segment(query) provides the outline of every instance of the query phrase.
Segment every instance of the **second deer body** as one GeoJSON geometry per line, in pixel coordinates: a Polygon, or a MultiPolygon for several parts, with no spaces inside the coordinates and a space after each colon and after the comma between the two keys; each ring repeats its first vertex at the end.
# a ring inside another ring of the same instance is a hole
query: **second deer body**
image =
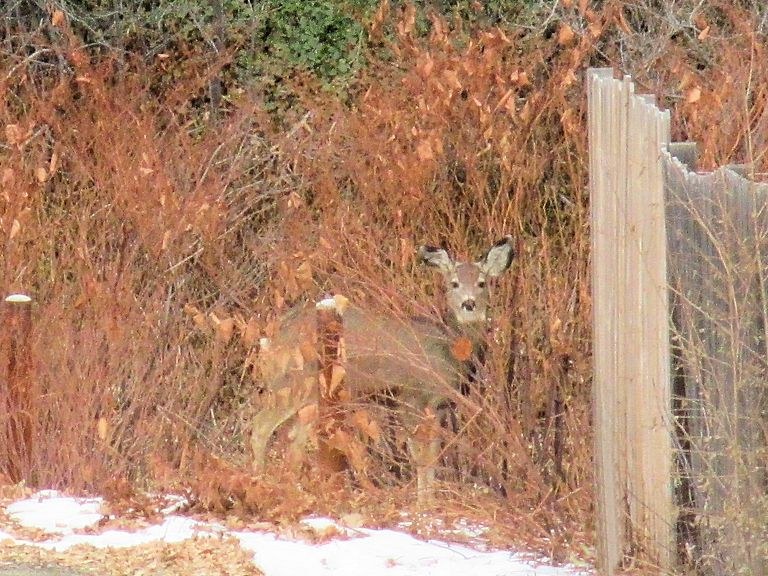
{"type": "MultiPolygon", "coordinates": [[[[405,428],[413,432],[425,413],[434,412],[448,404],[465,382],[467,370],[463,350],[479,347],[484,337],[488,310],[488,278],[496,277],[510,266],[513,254],[511,237],[506,237],[493,245],[478,262],[455,262],[444,249],[422,246],[417,254],[423,262],[436,268],[443,274],[448,308],[444,326],[436,323],[402,320],[351,306],[343,314],[343,334],[346,357],[346,381],[354,401],[383,395],[395,399],[405,428]]],[[[317,401],[317,375],[315,314],[307,308],[297,308],[287,315],[274,338],[263,342],[259,362],[267,400],[265,407],[255,415],[252,431],[252,446],[255,471],[263,472],[269,442],[275,431],[304,408],[317,401]]],[[[439,441],[435,435],[415,434],[408,441],[412,464],[416,471],[418,497],[421,502],[430,495],[434,481],[436,460],[439,456],[439,441]]]]}

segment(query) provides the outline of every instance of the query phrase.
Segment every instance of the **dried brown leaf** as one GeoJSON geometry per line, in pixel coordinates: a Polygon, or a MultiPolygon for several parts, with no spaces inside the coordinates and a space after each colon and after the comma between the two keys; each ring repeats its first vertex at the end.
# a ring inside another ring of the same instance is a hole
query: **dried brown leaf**
{"type": "Polygon", "coordinates": [[[416,149],[418,158],[422,161],[426,161],[433,160],[435,156],[434,155],[431,144],[429,140],[421,140],[417,145],[416,149]]]}
{"type": "Polygon", "coordinates": [[[328,391],[330,398],[337,398],[339,395],[344,385],[344,381],[346,374],[346,370],[342,365],[334,364],[331,369],[331,377],[330,386],[328,391]]]}
{"type": "Polygon", "coordinates": [[[65,13],[61,10],[55,10],[51,17],[51,25],[54,27],[61,27],[65,22],[65,13]]]}
{"type": "Polygon", "coordinates": [[[700,86],[695,86],[686,92],[686,102],[690,104],[696,103],[701,99],[702,93],[700,86]]]}
{"type": "Polygon", "coordinates": [[[295,275],[297,282],[302,288],[307,289],[314,285],[312,266],[309,260],[305,260],[296,268],[295,275]]]}
{"type": "Polygon", "coordinates": [[[451,354],[457,361],[466,361],[471,358],[473,350],[473,345],[471,339],[464,337],[458,337],[451,344],[451,354]]]}
{"type": "Polygon", "coordinates": [[[5,127],[5,133],[6,139],[10,145],[18,145],[23,139],[23,132],[21,128],[18,124],[7,124],[5,127]]]}
{"type": "Polygon", "coordinates": [[[351,419],[355,428],[366,437],[375,443],[378,443],[381,439],[381,429],[377,421],[371,418],[369,413],[365,410],[357,410],[352,415],[351,419]]]}
{"type": "Polygon", "coordinates": [[[247,348],[253,347],[257,344],[260,334],[258,321],[256,317],[251,317],[244,325],[240,327],[242,341],[247,348]]]}
{"type": "Polygon", "coordinates": [[[304,425],[308,425],[312,424],[316,422],[318,418],[319,412],[317,403],[312,403],[303,407],[298,411],[297,416],[300,423],[304,425]]]}
{"type": "Polygon", "coordinates": [[[575,38],[575,34],[571,26],[566,23],[562,23],[558,30],[557,36],[557,40],[558,44],[562,46],[566,46],[570,44],[575,38]]]}
{"type": "Polygon", "coordinates": [[[15,181],[15,171],[11,168],[4,168],[2,172],[2,177],[0,178],[0,182],[3,186],[7,186],[11,184],[15,181]]]}
{"type": "Polygon", "coordinates": [[[234,318],[230,317],[219,320],[215,325],[215,334],[218,341],[224,344],[228,343],[231,339],[234,332],[235,324],[234,318]]]}
{"type": "Polygon", "coordinates": [[[13,239],[17,236],[21,229],[21,225],[19,221],[17,219],[13,219],[9,236],[9,239],[13,239]]]}
{"type": "Polygon", "coordinates": [[[462,85],[459,80],[458,71],[450,69],[446,69],[442,71],[442,76],[451,88],[458,90],[462,90],[462,85]]]}
{"type": "Polygon", "coordinates": [[[103,417],[100,417],[97,422],[97,434],[98,438],[102,441],[106,441],[108,436],[109,430],[109,425],[107,419],[103,417]]]}

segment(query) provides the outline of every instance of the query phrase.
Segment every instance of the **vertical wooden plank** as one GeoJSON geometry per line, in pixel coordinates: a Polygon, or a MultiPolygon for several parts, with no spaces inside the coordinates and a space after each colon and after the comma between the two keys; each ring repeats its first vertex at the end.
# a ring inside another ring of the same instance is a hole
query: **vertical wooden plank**
{"type": "Polygon", "coordinates": [[[644,146],[648,136],[648,124],[647,111],[642,100],[632,92],[628,103],[627,160],[627,193],[625,221],[626,264],[621,282],[625,287],[627,302],[621,316],[620,332],[626,343],[622,366],[622,388],[626,397],[626,432],[623,441],[629,448],[625,457],[626,467],[627,504],[630,522],[635,525],[643,513],[644,507],[641,484],[641,472],[643,465],[644,451],[638,433],[639,424],[643,416],[644,408],[642,404],[641,385],[644,378],[645,356],[645,347],[637,344],[643,341],[641,332],[644,309],[642,286],[643,267],[641,238],[639,225],[645,218],[647,194],[647,160],[644,155],[644,146]]]}
{"type": "Polygon", "coordinates": [[[615,351],[614,361],[616,374],[613,416],[615,423],[611,441],[616,444],[614,465],[617,471],[617,490],[618,502],[616,512],[622,533],[622,557],[629,548],[630,539],[628,518],[629,486],[627,480],[631,454],[634,450],[627,425],[628,407],[631,401],[629,384],[631,379],[628,362],[636,353],[636,343],[629,340],[626,331],[627,321],[633,313],[632,303],[629,299],[633,293],[626,278],[628,271],[628,260],[632,246],[629,240],[628,195],[630,185],[628,149],[629,137],[628,127],[629,110],[634,92],[634,87],[629,76],[624,76],[622,80],[613,82],[614,104],[612,159],[615,180],[612,186],[612,192],[615,196],[616,210],[612,243],[616,252],[613,268],[612,284],[617,303],[612,328],[614,333],[615,351]]]}
{"type": "MultiPolygon", "coordinates": [[[[713,226],[718,220],[712,175],[698,176],[682,169],[682,181],[684,185],[683,211],[689,220],[690,236],[685,238],[686,256],[694,264],[696,275],[686,278],[682,273],[679,277],[681,283],[691,295],[688,313],[691,318],[690,325],[688,357],[691,365],[695,366],[695,415],[693,419],[692,454],[696,470],[703,471],[703,476],[697,473],[693,480],[699,504],[697,508],[719,515],[720,499],[717,495],[719,480],[717,476],[718,465],[716,458],[719,435],[708,420],[718,402],[713,396],[713,386],[719,380],[724,367],[718,353],[722,348],[722,335],[716,327],[722,322],[722,312],[718,292],[722,286],[721,262],[716,237],[712,235],[713,226]]],[[[709,521],[698,522],[700,541],[705,550],[704,554],[716,558],[720,555],[706,543],[718,540],[717,531],[709,521]]],[[[725,576],[726,572],[714,562],[706,561],[707,572],[715,576],[725,576]]]]}
{"type": "Polygon", "coordinates": [[[695,225],[685,205],[689,190],[684,173],[695,171],[698,163],[697,145],[691,142],[671,143],[662,155],[665,191],[668,277],[670,305],[672,316],[672,333],[674,372],[673,406],[676,429],[673,438],[676,461],[675,503],[678,507],[677,530],[678,546],[687,552],[682,560],[688,563],[701,549],[700,538],[701,528],[696,519],[696,503],[700,500],[699,487],[694,479],[704,465],[700,452],[694,450],[700,404],[702,376],[700,363],[696,362],[692,354],[700,339],[698,331],[694,327],[694,315],[697,287],[701,285],[700,256],[690,251],[690,240],[696,233],[695,225]]]}
{"type": "Polygon", "coordinates": [[[598,564],[601,573],[612,576],[621,562],[623,545],[623,523],[618,520],[621,500],[616,464],[617,458],[614,437],[616,424],[615,417],[615,352],[614,331],[616,313],[615,294],[611,269],[615,261],[615,197],[612,190],[615,168],[610,157],[612,105],[612,69],[591,69],[588,73],[588,119],[590,162],[590,194],[592,258],[593,344],[593,404],[595,428],[595,484],[597,507],[598,564]]]}
{"type": "Polygon", "coordinates": [[[748,376],[747,389],[742,396],[748,415],[745,433],[746,479],[745,493],[742,497],[742,502],[763,502],[762,510],[757,506],[746,507],[746,521],[741,524],[754,527],[763,526],[762,534],[753,528],[747,530],[747,537],[743,541],[748,550],[759,550],[750,557],[750,568],[757,576],[768,576],[768,500],[765,495],[768,490],[768,388],[765,383],[764,361],[768,354],[768,287],[765,262],[768,251],[768,184],[756,183],[742,179],[745,197],[751,200],[753,212],[750,216],[751,234],[754,243],[750,248],[750,263],[755,271],[755,288],[750,293],[754,296],[751,321],[753,327],[748,341],[755,344],[750,355],[751,372],[748,376]]]}
{"type": "Polygon", "coordinates": [[[749,266],[754,275],[754,281],[749,289],[751,298],[750,334],[746,337],[749,353],[749,368],[745,378],[745,388],[741,395],[746,417],[744,429],[741,433],[744,450],[745,490],[740,497],[742,502],[763,502],[762,510],[759,506],[750,506],[743,510],[742,526],[752,526],[745,530],[747,536],[741,539],[746,550],[758,550],[748,559],[750,571],[759,576],[768,576],[768,500],[765,495],[768,490],[768,388],[765,383],[764,363],[768,353],[768,286],[766,275],[768,269],[765,265],[768,247],[768,186],[764,183],[755,183],[732,173],[731,178],[741,181],[743,198],[751,204],[749,220],[751,243],[748,250],[749,266]],[[762,534],[753,527],[763,526],[762,534]]]}
{"type": "Polygon", "coordinates": [[[758,272],[756,264],[754,217],[756,210],[755,202],[760,196],[760,186],[749,182],[730,166],[721,169],[723,177],[722,190],[725,198],[731,236],[728,240],[735,276],[731,290],[733,299],[730,308],[732,341],[729,361],[731,366],[732,390],[727,443],[728,457],[735,481],[731,482],[727,496],[733,511],[728,514],[726,536],[732,564],[729,569],[735,571],[740,569],[751,574],[759,575],[762,571],[758,554],[749,551],[759,549],[768,530],[761,534],[755,528],[768,522],[766,515],[753,514],[754,507],[734,507],[732,503],[759,502],[766,487],[762,479],[766,471],[761,462],[765,455],[760,455],[760,446],[757,440],[763,434],[761,413],[764,409],[762,398],[765,385],[764,357],[754,345],[760,338],[755,329],[762,324],[759,300],[755,298],[758,272]]]}
{"type": "Polygon", "coordinates": [[[730,299],[723,289],[727,290],[727,254],[722,243],[722,236],[717,232],[722,226],[721,196],[716,176],[712,173],[701,176],[685,173],[685,181],[690,192],[686,200],[695,228],[690,248],[697,258],[700,270],[699,285],[695,287],[697,297],[694,328],[702,334],[691,354],[700,366],[699,416],[693,449],[701,458],[703,475],[696,479],[703,515],[698,518],[705,520],[701,525],[702,542],[712,559],[706,561],[708,572],[714,576],[724,576],[732,572],[722,562],[731,554],[722,547],[723,531],[715,525],[724,521],[725,493],[734,478],[730,477],[728,482],[723,483],[726,463],[723,459],[725,444],[723,421],[718,415],[728,402],[730,383],[729,369],[725,353],[730,349],[727,306],[730,299]],[[718,519],[714,524],[710,518],[718,519]]]}
{"type": "Polygon", "coordinates": [[[622,215],[625,211],[625,175],[626,157],[624,148],[624,122],[626,115],[625,85],[620,81],[610,79],[602,83],[602,89],[605,95],[604,128],[607,133],[607,143],[602,152],[603,158],[600,168],[606,172],[608,178],[604,192],[608,203],[607,219],[603,236],[607,258],[600,264],[608,275],[606,285],[608,304],[602,314],[607,315],[600,319],[608,325],[609,337],[604,352],[610,365],[610,371],[598,390],[604,409],[605,420],[601,433],[600,442],[605,456],[604,465],[607,485],[601,488],[606,491],[606,521],[610,522],[616,532],[608,536],[611,547],[611,568],[615,570],[622,564],[626,543],[625,505],[626,501],[625,465],[626,455],[624,407],[625,398],[624,377],[622,366],[625,343],[618,328],[624,311],[624,296],[622,284],[619,279],[624,269],[624,235],[622,215]]]}
{"type": "Polygon", "coordinates": [[[642,476],[642,490],[646,511],[643,525],[649,536],[649,560],[664,571],[671,572],[674,565],[676,512],[673,503],[673,466],[672,437],[673,433],[671,391],[671,361],[666,238],[664,176],[661,157],[662,147],[668,144],[670,136],[670,117],[668,112],[662,113],[654,106],[644,153],[648,160],[646,213],[641,232],[644,258],[643,292],[646,303],[642,320],[642,328],[646,369],[642,386],[644,414],[640,432],[645,454],[642,476]]]}
{"type": "Polygon", "coordinates": [[[627,457],[628,504],[634,540],[642,552],[642,561],[664,570],[669,570],[673,546],[671,498],[671,469],[670,420],[664,409],[671,404],[668,391],[668,345],[665,254],[663,206],[663,179],[660,169],[660,154],[668,116],[657,110],[653,97],[633,95],[629,110],[628,172],[627,256],[628,268],[625,277],[629,298],[626,317],[622,329],[626,341],[634,344],[634,353],[628,355],[625,364],[627,395],[627,442],[632,448],[627,457]]]}

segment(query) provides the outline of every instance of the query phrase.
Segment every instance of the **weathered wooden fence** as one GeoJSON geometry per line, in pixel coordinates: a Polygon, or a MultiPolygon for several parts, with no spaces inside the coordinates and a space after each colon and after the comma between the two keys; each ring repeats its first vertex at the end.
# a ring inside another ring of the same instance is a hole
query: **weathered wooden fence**
{"type": "Polygon", "coordinates": [[[722,576],[737,574],[757,576],[768,573],[768,185],[751,182],[726,166],[708,174],[693,174],[671,157],[663,157],[668,194],[667,203],[669,280],[673,305],[673,341],[676,351],[675,411],[678,425],[678,477],[681,537],[700,573],[722,576]]]}
{"type": "Polygon", "coordinates": [[[613,574],[625,561],[640,562],[661,573],[674,573],[681,562],[702,574],[768,574],[768,351],[768,187],[750,182],[727,168],[705,175],[689,170],[695,161],[691,145],[669,143],[669,113],[659,111],[650,97],[636,95],[630,79],[614,80],[611,70],[590,70],[588,77],[591,203],[592,207],[594,338],[594,391],[599,544],[602,573],[613,574]]]}

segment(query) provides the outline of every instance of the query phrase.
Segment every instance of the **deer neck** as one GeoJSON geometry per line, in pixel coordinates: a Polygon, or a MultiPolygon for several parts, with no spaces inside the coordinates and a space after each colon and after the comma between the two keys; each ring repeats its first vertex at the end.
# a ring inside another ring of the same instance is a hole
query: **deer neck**
{"type": "Polygon", "coordinates": [[[488,322],[461,323],[457,321],[455,316],[448,314],[444,321],[447,328],[447,333],[453,353],[454,358],[463,361],[477,361],[483,354],[487,340],[488,326],[488,322]]]}

